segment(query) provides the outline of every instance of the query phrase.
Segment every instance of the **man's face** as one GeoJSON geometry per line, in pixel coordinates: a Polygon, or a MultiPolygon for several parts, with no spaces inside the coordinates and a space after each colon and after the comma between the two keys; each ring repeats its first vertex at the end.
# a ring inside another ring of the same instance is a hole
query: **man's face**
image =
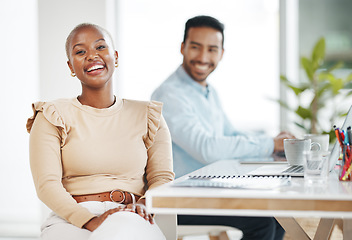
{"type": "Polygon", "coordinates": [[[194,80],[202,85],[206,86],[206,79],[210,73],[214,71],[217,65],[222,58],[224,51],[222,45],[222,34],[218,30],[208,27],[193,27],[188,30],[188,34],[186,40],[181,46],[181,52],[183,56],[183,66],[185,70],[192,78],[194,80]]]}

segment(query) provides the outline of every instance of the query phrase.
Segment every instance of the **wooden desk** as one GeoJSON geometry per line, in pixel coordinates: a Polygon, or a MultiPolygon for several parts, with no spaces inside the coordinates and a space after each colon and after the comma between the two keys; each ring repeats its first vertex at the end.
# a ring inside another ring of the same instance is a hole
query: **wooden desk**
{"type": "MultiPolygon", "coordinates": [[[[292,178],[292,182],[291,186],[282,187],[275,190],[251,190],[216,188],[197,188],[175,187],[170,183],[148,191],[146,198],[147,207],[150,212],[160,214],[181,214],[204,215],[271,216],[277,217],[276,218],[290,236],[299,239],[310,239],[304,231],[295,220],[294,217],[320,217],[321,220],[316,233],[314,239],[327,239],[331,232],[333,225],[334,219],[344,219],[344,239],[352,239],[352,198],[352,182],[342,182],[338,181],[336,172],[330,172],[329,181],[326,186],[306,186],[304,182],[304,178],[292,178]]],[[[192,174],[209,175],[227,175],[244,174],[260,166],[256,164],[241,164],[235,160],[222,160],[207,166],[192,173],[192,174]]],[[[180,181],[186,177],[181,177],[175,181],[180,181]]]]}

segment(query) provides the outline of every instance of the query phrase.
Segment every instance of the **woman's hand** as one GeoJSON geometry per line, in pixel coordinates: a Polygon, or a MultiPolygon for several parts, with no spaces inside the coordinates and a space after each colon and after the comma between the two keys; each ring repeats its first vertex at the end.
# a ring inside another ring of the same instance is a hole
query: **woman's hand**
{"type": "Polygon", "coordinates": [[[83,227],[84,228],[90,231],[94,231],[97,228],[105,221],[108,216],[117,212],[122,211],[132,211],[129,209],[127,209],[125,205],[122,205],[117,208],[111,209],[105,212],[101,215],[97,217],[92,218],[91,220],[86,223],[83,227]]]}
{"type": "Polygon", "coordinates": [[[126,210],[128,209],[132,212],[134,212],[141,216],[142,217],[147,221],[148,221],[152,224],[154,224],[154,220],[152,215],[147,212],[145,205],[145,199],[139,199],[136,204],[132,204],[132,203],[127,205],[126,210]]]}
{"type": "Polygon", "coordinates": [[[152,224],[154,224],[153,216],[146,211],[145,203],[145,199],[141,199],[135,204],[122,205],[117,208],[111,209],[105,212],[101,215],[93,218],[82,227],[90,231],[94,231],[97,228],[105,221],[108,216],[117,212],[122,211],[128,211],[136,213],[152,224]]]}

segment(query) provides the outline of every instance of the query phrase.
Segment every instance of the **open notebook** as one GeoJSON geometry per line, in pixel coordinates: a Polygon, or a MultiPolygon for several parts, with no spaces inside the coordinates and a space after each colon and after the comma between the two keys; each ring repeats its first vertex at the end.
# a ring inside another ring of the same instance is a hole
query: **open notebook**
{"type": "MultiPolygon", "coordinates": [[[[277,176],[278,175],[302,176],[304,176],[303,167],[302,165],[293,166],[289,166],[285,164],[281,165],[267,165],[260,167],[255,170],[248,173],[250,175],[264,175],[268,176],[273,175],[277,176]]],[[[336,140],[335,143],[330,155],[329,164],[330,171],[332,171],[338,160],[340,152],[339,148],[340,148],[339,144],[336,140]]],[[[352,126],[352,105],[349,110],[342,126],[340,129],[346,131],[348,126],[352,126]]]]}
{"type": "Polygon", "coordinates": [[[197,175],[199,176],[188,176],[185,180],[178,182],[173,183],[174,186],[185,187],[205,187],[226,188],[249,189],[264,190],[273,189],[284,186],[287,186],[291,184],[291,176],[251,176],[245,175],[223,176],[203,176],[197,175]]]}

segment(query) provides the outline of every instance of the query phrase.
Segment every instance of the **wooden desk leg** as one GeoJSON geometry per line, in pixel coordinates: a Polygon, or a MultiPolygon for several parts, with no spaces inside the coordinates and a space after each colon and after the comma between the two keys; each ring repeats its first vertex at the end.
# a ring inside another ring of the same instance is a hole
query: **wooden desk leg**
{"type": "Polygon", "coordinates": [[[330,239],[330,238],[334,224],[334,219],[321,218],[320,221],[314,237],[314,240],[321,240],[325,239],[326,240],[330,239]]]}
{"type": "Polygon", "coordinates": [[[343,219],[343,238],[344,240],[347,239],[352,239],[352,219],[343,219]]]}
{"type": "Polygon", "coordinates": [[[311,239],[297,222],[294,218],[290,218],[276,217],[276,219],[284,229],[287,233],[292,239],[303,240],[309,240],[311,239]]]}

